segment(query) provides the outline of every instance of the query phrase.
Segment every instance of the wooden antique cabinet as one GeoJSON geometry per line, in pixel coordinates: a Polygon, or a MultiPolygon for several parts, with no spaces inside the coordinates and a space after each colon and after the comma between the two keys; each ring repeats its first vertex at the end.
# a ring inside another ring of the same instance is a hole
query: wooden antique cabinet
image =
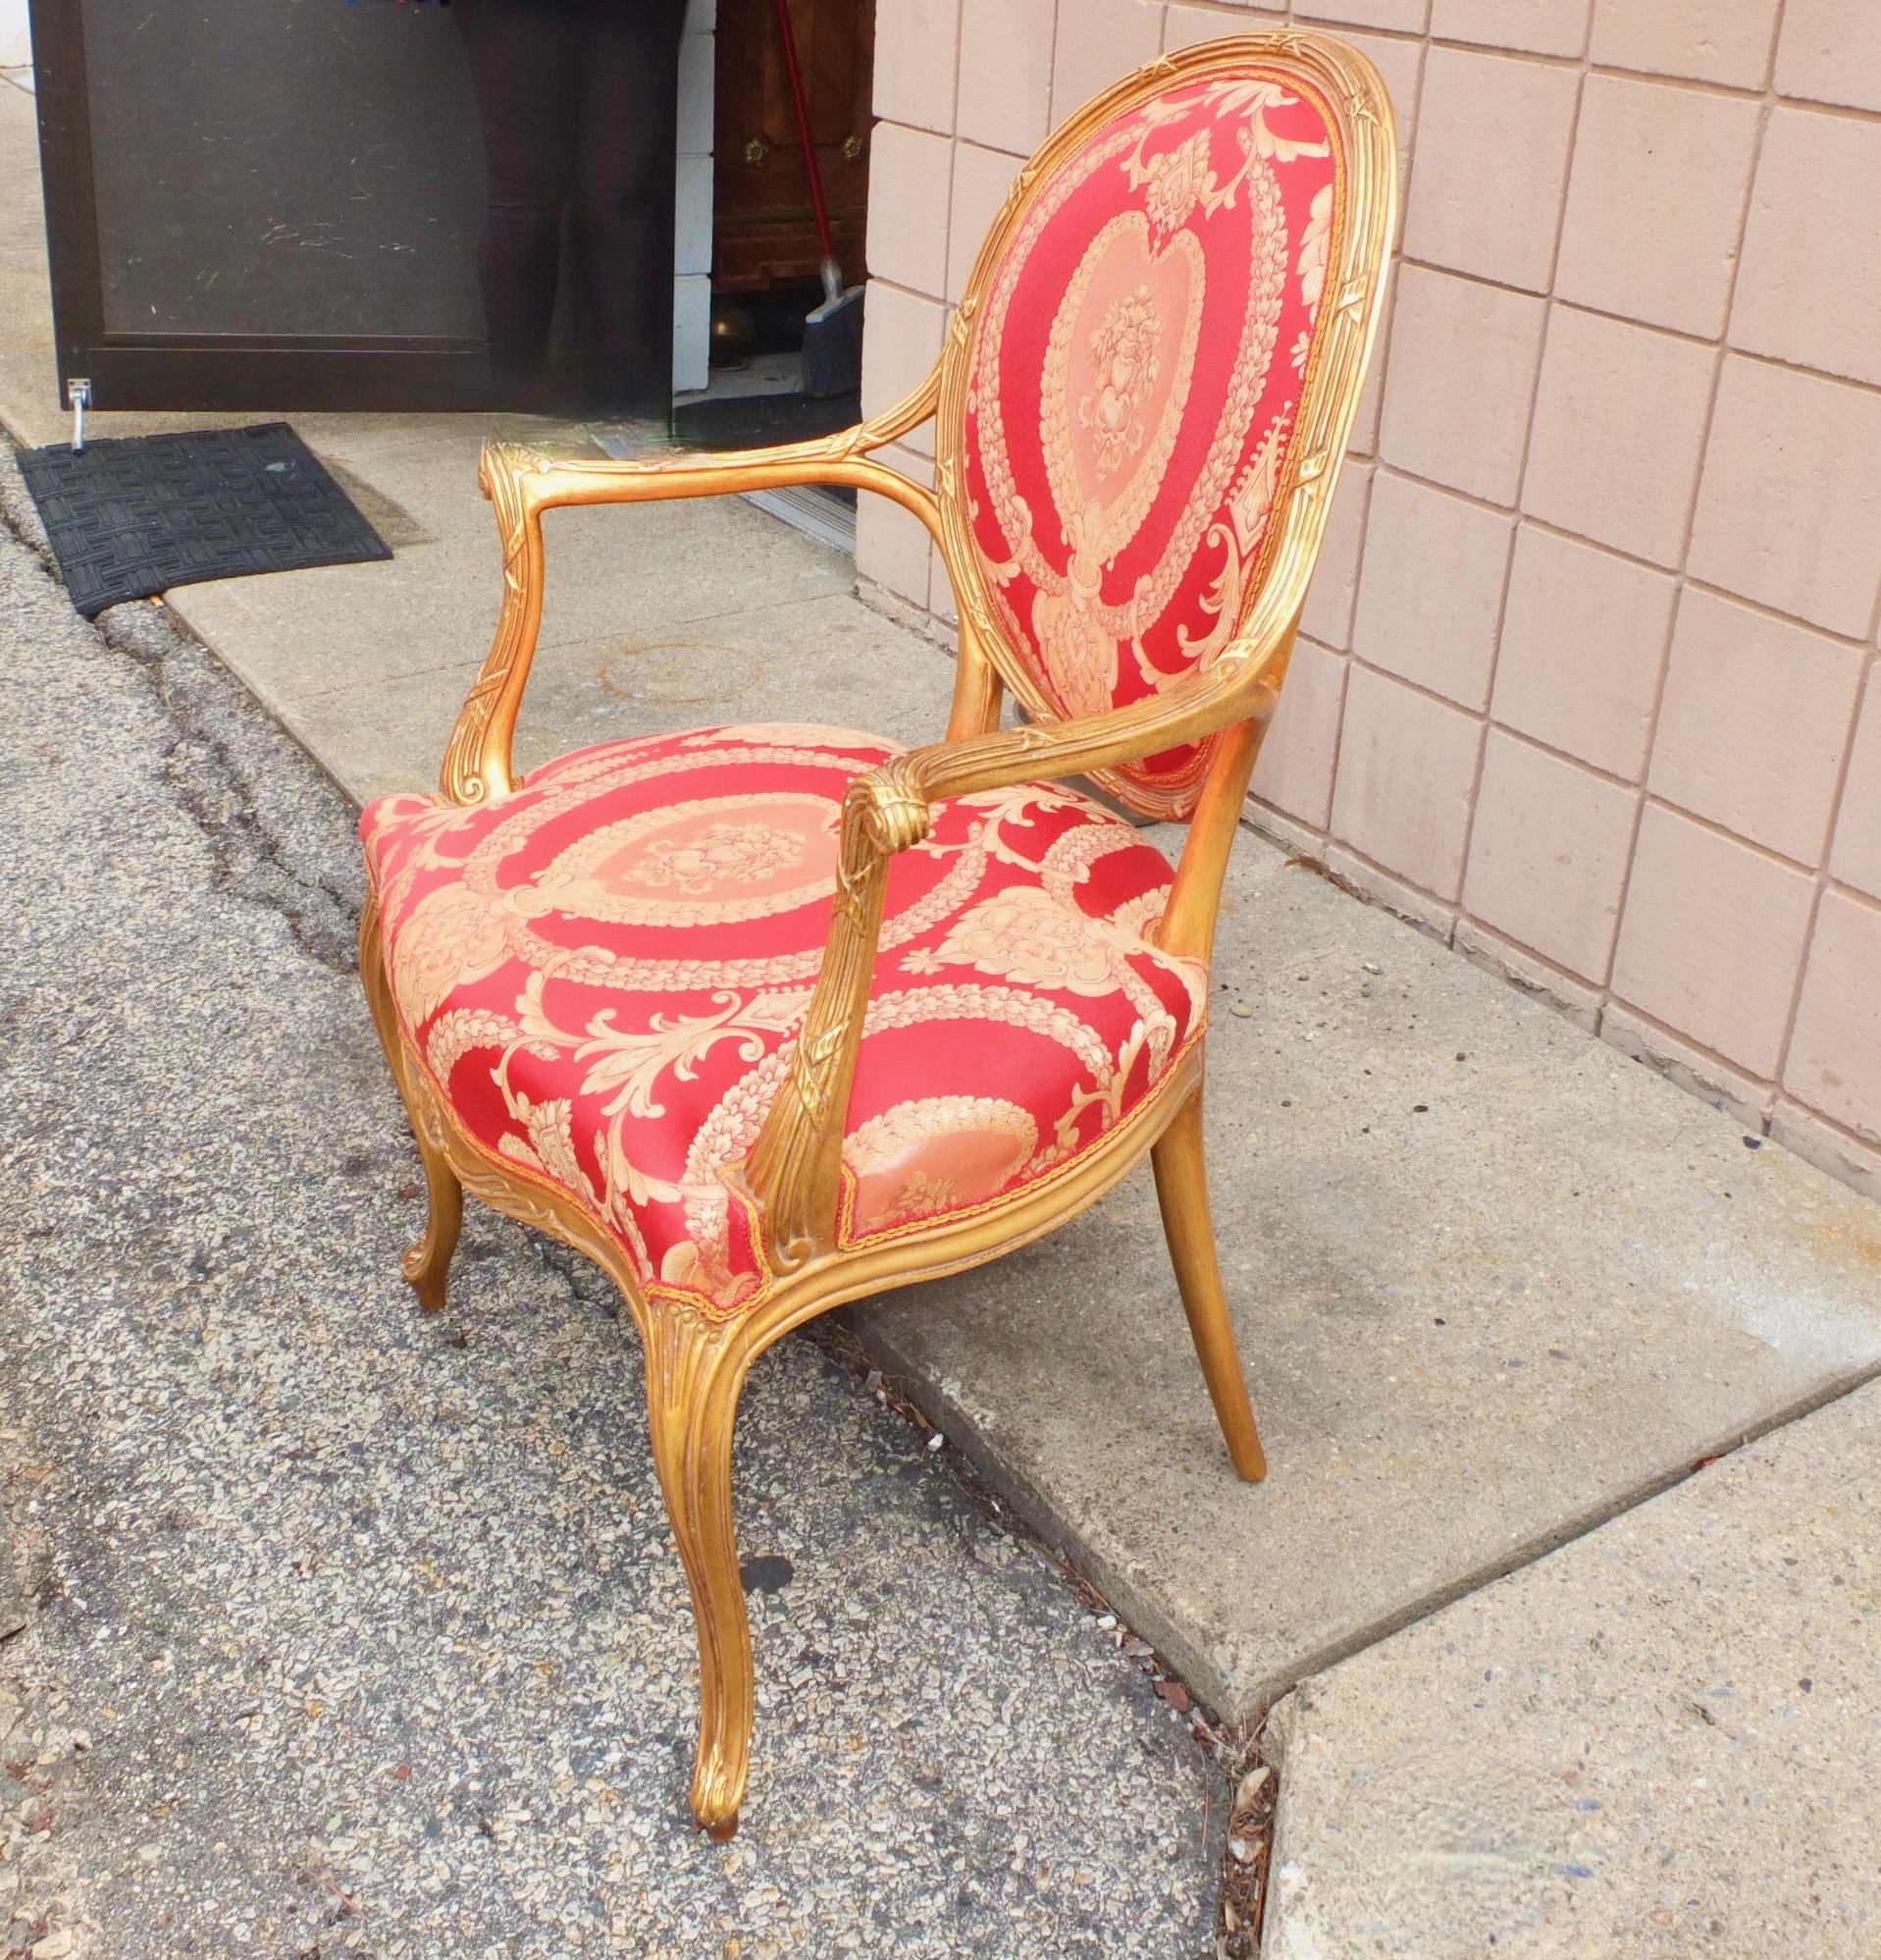
{"type": "MultiPolygon", "coordinates": [[[[821,258],[773,0],[717,0],[713,290],[746,293],[817,277],[821,258]]],[[[862,279],[871,108],[874,0],[791,0],[791,10],[839,262],[850,284],[862,279]]]]}

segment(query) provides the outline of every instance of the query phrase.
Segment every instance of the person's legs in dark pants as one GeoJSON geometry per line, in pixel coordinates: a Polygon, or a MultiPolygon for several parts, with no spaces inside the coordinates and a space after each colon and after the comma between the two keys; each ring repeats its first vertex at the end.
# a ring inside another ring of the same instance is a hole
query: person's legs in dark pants
{"type": "Polygon", "coordinates": [[[544,357],[557,290],[561,212],[575,185],[587,0],[454,0],[454,8],[468,52],[484,140],[489,204],[478,255],[487,328],[498,365],[518,377],[538,370],[544,357]]]}
{"type": "Polygon", "coordinates": [[[675,143],[676,63],[685,0],[586,0],[577,187],[593,343],[592,372],[599,392],[614,404],[662,412],[670,374],[672,273],[672,161],[675,143]]]}

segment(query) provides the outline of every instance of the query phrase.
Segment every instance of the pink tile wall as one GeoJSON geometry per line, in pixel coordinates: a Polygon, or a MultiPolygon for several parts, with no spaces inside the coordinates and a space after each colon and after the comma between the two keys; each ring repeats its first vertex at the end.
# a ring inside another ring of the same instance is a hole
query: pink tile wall
{"type": "MultiPolygon", "coordinates": [[[[906,389],[931,355],[988,221],[1030,148],[1092,92],[1158,50],[1288,22],[1347,36],[1386,77],[1406,146],[1401,260],[1289,682],[1253,784],[1252,821],[1467,952],[1550,994],[1577,1019],[1840,1176],[1881,1195],[1881,3],[1857,0],[881,0],[866,400],[874,408],[906,389]]],[[[952,616],[943,574],[917,526],[865,509],[858,547],[863,589],[915,613],[952,616]]],[[[931,467],[918,436],[896,458],[917,473],[931,467]]]]}

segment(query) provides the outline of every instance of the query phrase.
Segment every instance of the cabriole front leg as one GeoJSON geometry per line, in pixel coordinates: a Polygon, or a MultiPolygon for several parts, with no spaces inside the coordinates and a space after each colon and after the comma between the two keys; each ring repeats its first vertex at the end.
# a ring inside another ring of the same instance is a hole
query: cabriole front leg
{"type": "Polygon", "coordinates": [[[740,1324],[713,1325],[668,1305],[649,1303],[645,1325],[652,1445],[673,1531],[689,1582],[701,1663],[701,1726],[690,1802],[699,1825],[717,1842],[733,1836],[748,1780],[755,1705],[751,1632],[739,1567],[731,1497],[732,1452],[738,1398],[753,1355],[740,1324]]]}

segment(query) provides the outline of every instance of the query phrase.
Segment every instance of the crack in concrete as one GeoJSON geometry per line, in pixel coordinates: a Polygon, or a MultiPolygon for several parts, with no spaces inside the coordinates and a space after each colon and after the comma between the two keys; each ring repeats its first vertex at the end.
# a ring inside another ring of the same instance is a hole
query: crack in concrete
{"type": "MultiPolygon", "coordinates": [[[[160,603],[134,602],[109,609],[87,624],[103,646],[131,665],[175,734],[163,751],[162,785],[209,845],[217,889],[281,916],[300,950],[337,975],[353,976],[365,877],[350,845],[356,822],[354,804],[225,665],[160,603]],[[256,768],[244,766],[243,749],[267,771],[292,770],[312,808],[311,831],[331,831],[343,841],[344,857],[322,848],[325,838],[279,829],[277,809],[255,789],[256,768]]],[[[578,1304],[616,1320],[621,1304],[607,1276],[570,1247],[530,1229],[525,1235],[535,1258],[578,1304]]],[[[0,522],[32,555],[51,582],[62,583],[57,562],[9,450],[0,469],[0,522]]]]}
{"type": "Polygon", "coordinates": [[[215,728],[215,717],[228,715],[234,703],[200,698],[241,687],[237,680],[212,665],[214,655],[181,631],[170,616],[153,608],[126,620],[113,615],[133,609],[115,609],[93,624],[104,644],[139,664],[177,736],[164,755],[164,783],[212,848],[219,889],[279,913],[302,949],[336,973],[351,973],[363,887],[357,877],[348,885],[301,861],[295,840],[272,827],[270,807],[256,796],[231,742],[215,728]]]}
{"type": "MultiPolygon", "coordinates": [[[[352,805],[311,758],[255,702],[241,682],[160,603],[133,602],[108,609],[87,623],[102,645],[131,663],[175,734],[164,752],[162,783],[188,817],[210,846],[218,889],[279,914],[302,949],[334,972],[351,973],[364,884],[355,862],[336,862],[315,836],[279,829],[269,803],[257,795],[251,770],[243,767],[242,745],[263,750],[269,769],[292,768],[319,810],[316,830],[333,822],[351,835],[352,805]]],[[[0,519],[56,583],[60,573],[35,510],[9,453],[0,476],[0,519]]]]}

